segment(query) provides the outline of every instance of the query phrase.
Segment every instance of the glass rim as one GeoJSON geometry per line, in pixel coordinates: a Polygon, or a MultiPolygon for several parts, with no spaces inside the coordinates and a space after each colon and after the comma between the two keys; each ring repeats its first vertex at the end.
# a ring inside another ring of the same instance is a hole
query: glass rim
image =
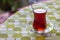
{"type": "Polygon", "coordinates": [[[36,13],[46,13],[47,11],[47,9],[43,8],[36,8],[38,9],[34,9],[33,12],[36,13]]]}

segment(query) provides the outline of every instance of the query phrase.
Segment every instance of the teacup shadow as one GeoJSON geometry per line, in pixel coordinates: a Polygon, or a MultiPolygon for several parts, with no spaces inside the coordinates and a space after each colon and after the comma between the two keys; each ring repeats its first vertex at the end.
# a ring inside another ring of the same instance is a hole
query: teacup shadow
{"type": "Polygon", "coordinates": [[[42,33],[42,35],[36,33],[32,33],[34,34],[31,34],[32,39],[35,40],[46,40],[46,35],[45,37],[42,33]]]}

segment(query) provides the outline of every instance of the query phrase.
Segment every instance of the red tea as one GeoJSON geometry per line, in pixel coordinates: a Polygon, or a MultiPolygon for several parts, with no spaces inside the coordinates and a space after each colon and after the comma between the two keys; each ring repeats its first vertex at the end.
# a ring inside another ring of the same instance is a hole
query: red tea
{"type": "Polygon", "coordinates": [[[37,31],[42,31],[46,29],[46,10],[42,9],[37,9],[35,10],[34,11],[34,17],[33,28],[37,31]]]}

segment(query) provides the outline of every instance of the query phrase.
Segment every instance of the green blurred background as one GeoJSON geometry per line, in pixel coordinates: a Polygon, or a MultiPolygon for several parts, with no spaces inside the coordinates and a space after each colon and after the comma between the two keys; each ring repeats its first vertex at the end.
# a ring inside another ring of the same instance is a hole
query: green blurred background
{"type": "Polygon", "coordinates": [[[0,0],[0,10],[7,11],[12,10],[13,11],[17,10],[17,9],[22,7],[28,5],[28,0],[0,0]]]}

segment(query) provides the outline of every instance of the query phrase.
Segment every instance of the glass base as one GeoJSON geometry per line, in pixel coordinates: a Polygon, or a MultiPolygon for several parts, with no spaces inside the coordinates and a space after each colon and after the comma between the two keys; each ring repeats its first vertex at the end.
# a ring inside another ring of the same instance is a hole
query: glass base
{"type": "Polygon", "coordinates": [[[32,32],[38,35],[42,35],[46,37],[50,37],[52,35],[49,33],[52,29],[53,31],[53,26],[49,27],[48,27],[43,31],[37,31],[33,29],[29,30],[32,32]]]}
{"type": "Polygon", "coordinates": [[[30,31],[34,33],[36,35],[41,36],[50,37],[51,35],[51,34],[47,32],[48,33],[41,32],[43,31],[38,31],[38,32],[32,29],[30,31]]]}
{"type": "Polygon", "coordinates": [[[33,29],[29,30],[32,32],[35,32],[40,34],[43,33],[47,33],[54,29],[52,25],[51,27],[47,27],[44,31],[37,31],[33,29]]]}

